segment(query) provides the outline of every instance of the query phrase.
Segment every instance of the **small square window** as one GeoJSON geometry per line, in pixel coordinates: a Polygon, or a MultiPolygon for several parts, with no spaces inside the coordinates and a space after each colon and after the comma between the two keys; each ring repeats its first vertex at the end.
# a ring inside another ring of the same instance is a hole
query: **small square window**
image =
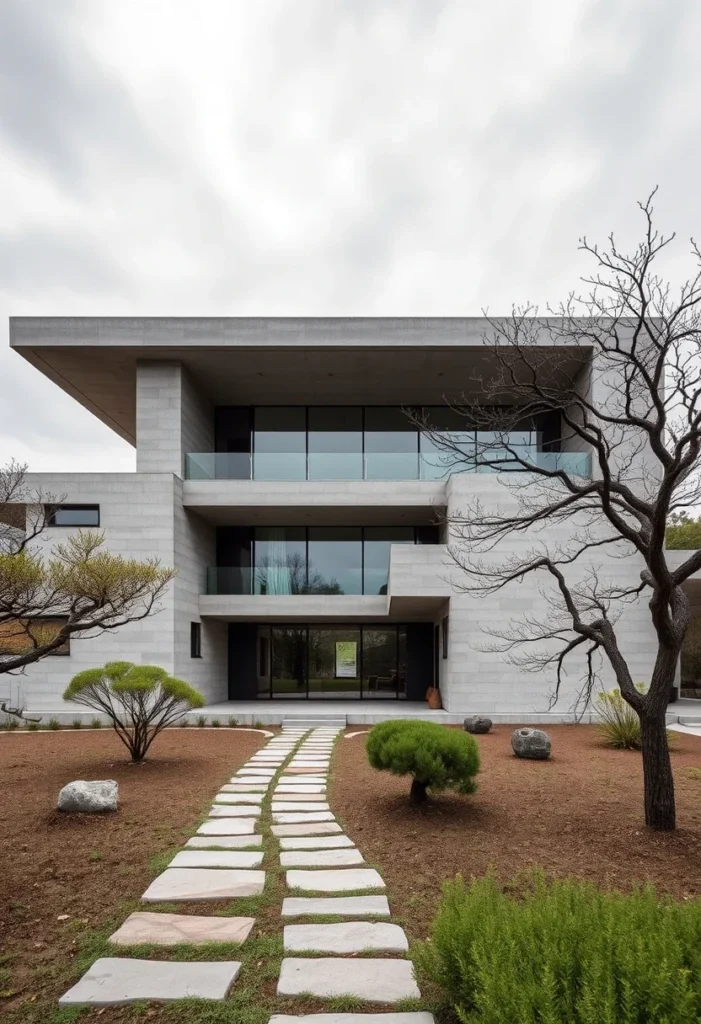
{"type": "Polygon", "coordinates": [[[98,527],[100,523],[100,505],[61,505],[53,507],[47,507],[48,515],[48,525],[52,527],[98,527]]]}
{"type": "Polygon", "coordinates": [[[202,658],[201,647],[201,623],[197,622],[191,622],[190,627],[190,644],[191,658],[202,658]]]}

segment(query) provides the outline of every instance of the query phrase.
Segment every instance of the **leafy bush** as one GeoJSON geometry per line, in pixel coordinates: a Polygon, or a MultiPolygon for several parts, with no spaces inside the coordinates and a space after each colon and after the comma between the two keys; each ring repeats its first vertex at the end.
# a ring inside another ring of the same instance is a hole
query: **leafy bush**
{"type": "Polygon", "coordinates": [[[481,878],[467,888],[460,877],[447,883],[430,941],[419,947],[417,966],[443,988],[446,1001],[463,1024],[651,1024],[698,1024],[701,1014],[701,901],[681,903],[657,897],[652,887],[640,888],[629,895],[603,892],[592,884],[574,880],[547,881],[537,873],[520,899],[501,891],[493,877],[481,878]]]}
{"type": "Polygon", "coordinates": [[[205,727],[207,720],[206,716],[202,715],[200,715],[197,719],[197,726],[201,728],[205,727]]]}
{"type": "MultiPolygon", "coordinates": [[[[602,721],[599,730],[606,745],[616,749],[627,749],[640,750],[642,745],[640,720],[638,714],[624,699],[619,689],[615,689],[611,691],[599,693],[597,699],[597,711],[602,721]]],[[[636,688],[643,694],[645,688],[639,684],[636,688]]]]}
{"type": "Polygon", "coordinates": [[[106,715],[120,738],[130,752],[133,761],[143,761],[154,739],[163,728],[172,724],[193,709],[204,705],[204,697],[183,681],[169,676],[163,667],[145,665],[134,665],[128,662],[110,662],[103,667],[82,671],[75,676],[63,694],[64,699],[89,707],[106,715]]]}
{"type": "Polygon", "coordinates": [[[39,729],[39,723],[34,721],[33,722],[29,722],[26,727],[28,731],[38,731],[39,729]]]}
{"type": "Polygon", "coordinates": [[[82,719],[77,717],[72,720],[71,725],[73,729],[81,729],[83,725],[82,719]]]}
{"type": "Polygon", "coordinates": [[[233,729],[239,725],[239,719],[234,716],[228,716],[228,726],[233,729]]]}
{"type": "Polygon", "coordinates": [[[215,718],[214,717],[211,721],[210,725],[215,728],[219,728],[221,723],[219,719],[215,718]]]}
{"type": "Polygon", "coordinates": [[[405,720],[389,720],[374,726],[368,735],[367,752],[370,764],[378,770],[386,770],[398,775],[412,775],[410,798],[413,802],[425,802],[427,788],[439,791],[449,789],[465,794],[473,793],[476,789],[474,778],[480,767],[479,748],[473,736],[462,731],[450,730],[432,722],[405,720]]]}
{"type": "Polygon", "coordinates": [[[93,718],[91,722],[91,729],[102,729],[102,720],[98,718],[93,718]]]}
{"type": "Polygon", "coordinates": [[[53,731],[58,730],[60,726],[58,720],[55,718],[50,718],[47,724],[47,729],[53,731]]]}
{"type": "Polygon", "coordinates": [[[265,730],[265,724],[262,720],[256,719],[253,723],[253,728],[259,730],[265,730]]]}

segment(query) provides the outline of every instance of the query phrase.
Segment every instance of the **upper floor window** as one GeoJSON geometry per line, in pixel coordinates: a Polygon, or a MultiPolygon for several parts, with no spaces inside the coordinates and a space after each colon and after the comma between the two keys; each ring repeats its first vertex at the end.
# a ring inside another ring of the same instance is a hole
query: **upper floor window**
{"type": "Polygon", "coordinates": [[[55,507],[50,513],[48,526],[57,527],[96,527],[100,525],[100,505],[88,505],[66,504],[55,507]]]}

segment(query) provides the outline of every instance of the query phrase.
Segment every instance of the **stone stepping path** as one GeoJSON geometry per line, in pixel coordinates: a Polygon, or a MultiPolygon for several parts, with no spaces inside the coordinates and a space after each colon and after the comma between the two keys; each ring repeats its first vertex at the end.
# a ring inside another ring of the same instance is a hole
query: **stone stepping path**
{"type": "Polygon", "coordinates": [[[226,917],[183,915],[167,913],[137,912],[131,914],[118,930],[109,937],[110,943],[117,945],[157,944],[164,947],[181,943],[234,942],[242,943],[248,937],[256,919],[248,917],[226,917]]]}
{"type": "Polygon", "coordinates": [[[282,962],[277,991],[278,996],[313,995],[322,998],[349,996],[378,1003],[394,1003],[405,999],[420,998],[420,993],[413,974],[413,964],[407,960],[361,958],[357,959],[330,958],[285,958],[282,962]]]}
{"type": "Polygon", "coordinates": [[[198,835],[221,836],[232,836],[253,835],[257,820],[251,818],[241,819],[228,818],[224,820],[209,820],[204,822],[197,830],[198,835]]]}
{"type": "Polygon", "coordinates": [[[408,942],[403,929],[395,924],[357,921],[332,924],[314,924],[288,925],[284,927],[284,952],[312,952],[321,951],[339,954],[355,954],[367,951],[393,953],[405,953],[408,949],[408,942]]]}
{"type": "Polygon", "coordinates": [[[341,826],[335,821],[322,822],[273,825],[271,829],[272,834],[277,837],[288,836],[303,836],[324,835],[342,832],[341,826]]]}
{"type": "Polygon", "coordinates": [[[221,791],[215,795],[215,803],[221,803],[237,805],[261,805],[264,794],[248,793],[239,793],[227,791],[221,791]]]}
{"type": "Polygon", "coordinates": [[[195,997],[210,1000],[223,1000],[240,972],[241,963],[233,961],[185,962],[171,962],[109,957],[98,959],[80,980],[59,999],[59,1007],[88,1005],[95,1007],[126,1004],[137,1001],[172,1001],[178,999],[195,997]]]}
{"type": "MultiPolygon", "coordinates": [[[[288,889],[311,894],[284,898],[281,914],[283,919],[326,915],[351,919],[329,924],[297,924],[284,926],[284,950],[287,955],[282,963],[277,992],[280,997],[313,996],[323,999],[346,996],[375,1003],[388,1004],[420,997],[411,962],[405,958],[409,947],[405,931],[396,924],[361,919],[390,917],[390,906],[385,895],[326,896],[322,894],[384,889],[386,885],[378,871],[365,865],[362,854],[335,821],[326,799],[326,783],[333,743],[330,739],[321,741],[316,730],[300,746],[279,779],[272,797],[273,834],[280,838],[280,863],[285,870],[288,889]],[[315,833],[317,822],[335,826],[334,834],[315,833]],[[290,827],[305,830],[291,833],[290,827]],[[299,954],[319,954],[313,958],[299,954]]],[[[434,1024],[431,1014],[340,1014],[310,1014],[307,1024],[412,1024],[434,1024]]],[[[296,1024],[307,1019],[275,1015],[269,1023],[296,1024]]]]}
{"type": "Polygon", "coordinates": [[[374,869],[362,868],[351,868],[343,870],[288,870],[286,876],[287,884],[290,889],[301,890],[307,892],[336,892],[362,890],[385,889],[385,884],[380,874],[374,869]]]}
{"type": "Polygon", "coordinates": [[[356,917],[375,916],[390,917],[390,911],[389,904],[386,896],[372,896],[360,896],[329,898],[319,897],[288,897],[283,900],[282,911],[282,917],[317,916],[339,916],[356,917]]]}
{"type": "Polygon", "coordinates": [[[281,866],[290,868],[303,867],[343,867],[363,864],[364,860],[359,850],[353,849],[300,850],[281,852],[280,857],[281,866]]]}
{"type": "Polygon", "coordinates": [[[239,851],[235,852],[227,851],[185,850],[178,852],[168,866],[172,868],[221,868],[244,869],[257,868],[262,864],[264,853],[260,851],[239,851]]]}
{"type": "Polygon", "coordinates": [[[257,895],[263,891],[265,879],[265,872],[260,870],[245,870],[218,868],[174,868],[168,867],[149,886],[140,899],[145,902],[203,900],[223,900],[237,897],[257,895]]]}
{"type": "Polygon", "coordinates": [[[210,808],[209,813],[210,818],[223,817],[234,818],[238,817],[243,818],[249,818],[258,817],[261,813],[261,808],[258,806],[252,806],[248,805],[244,806],[236,805],[215,804],[210,808]]]}

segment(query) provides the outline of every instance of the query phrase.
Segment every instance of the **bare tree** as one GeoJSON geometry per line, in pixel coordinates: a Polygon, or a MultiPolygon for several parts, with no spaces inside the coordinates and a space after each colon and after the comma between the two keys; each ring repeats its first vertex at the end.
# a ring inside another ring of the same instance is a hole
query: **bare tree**
{"type": "Polygon", "coordinates": [[[583,671],[580,698],[586,704],[591,697],[603,659],[609,662],[622,694],[641,719],[645,824],[661,830],[675,829],[674,786],[665,727],[666,711],[691,613],[683,583],[701,568],[701,549],[670,561],[664,543],[668,518],[698,503],[701,431],[701,251],[691,242],[697,273],[676,292],[656,272],[655,263],[674,237],[660,234],[653,223],[653,194],[640,206],[645,220],[645,234],[631,255],[620,251],[612,235],[602,249],[582,238],[580,246],[597,264],[593,275],[584,279],[585,290],[542,317],[534,307],[515,308],[511,318],[491,320],[484,342],[490,363],[477,375],[470,395],[450,404],[462,416],[467,433],[447,432],[428,422],[421,422],[446,469],[508,470],[498,477],[505,490],[505,507],[486,507],[475,499],[449,518],[452,557],[466,575],[460,587],[478,595],[493,594],[530,576],[542,578],[548,614],[532,613],[492,632],[492,648],[534,671],[553,670],[555,700],[570,657],[579,655],[583,671]],[[622,648],[618,624],[626,605],[646,599],[658,649],[645,693],[638,690],[622,648]],[[633,554],[639,556],[641,571],[632,581],[616,571],[616,560],[633,554]],[[545,430],[546,444],[534,445],[532,431],[545,430]],[[547,425],[558,427],[548,440],[547,425]]]}
{"type": "MultiPolygon", "coordinates": [[[[104,535],[96,531],[80,531],[44,554],[41,536],[50,525],[60,499],[29,487],[26,478],[26,467],[13,462],[0,470],[0,673],[16,673],[61,647],[72,637],[92,637],[141,619],[158,610],[161,597],[175,574],[174,570],[162,567],[156,558],[140,561],[111,554],[104,549],[104,535]]],[[[5,711],[23,717],[22,709],[6,706],[5,711]]]]}

